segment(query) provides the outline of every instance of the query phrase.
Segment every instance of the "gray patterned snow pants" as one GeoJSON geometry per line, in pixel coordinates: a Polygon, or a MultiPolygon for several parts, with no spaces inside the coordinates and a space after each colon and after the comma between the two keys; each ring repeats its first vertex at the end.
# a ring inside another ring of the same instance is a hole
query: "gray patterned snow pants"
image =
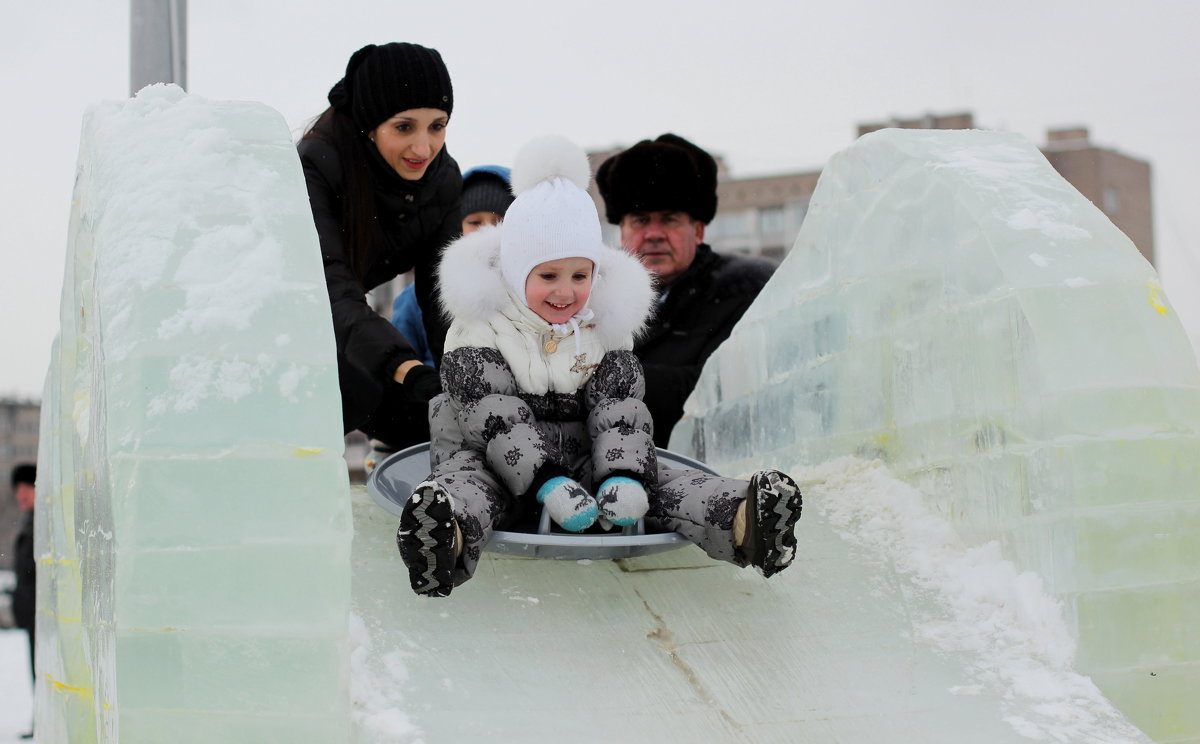
{"type": "MultiPolygon", "coordinates": [[[[657,483],[648,490],[650,504],[646,519],[647,527],[654,530],[678,532],[714,559],[745,565],[732,544],[732,524],[738,504],[747,497],[748,481],[717,476],[698,470],[670,468],[659,464],[657,471],[657,483]]],[[[452,455],[434,463],[430,478],[444,487],[453,499],[455,516],[464,537],[464,551],[454,573],[454,584],[459,585],[471,578],[493,531],[505,529],[535,508],[537,504],[522,504],[489,468],[483,456],[468,449],[454,450],[444,441],[439,448],[437,438],[457,436],[457,427],[451,418],[439,423],[435,414],[431,429],[435,441],[430,453],[454,451],[452,455]]],[[[586,488],[595,487],[590,482],[582,482],[586,488]]]]}

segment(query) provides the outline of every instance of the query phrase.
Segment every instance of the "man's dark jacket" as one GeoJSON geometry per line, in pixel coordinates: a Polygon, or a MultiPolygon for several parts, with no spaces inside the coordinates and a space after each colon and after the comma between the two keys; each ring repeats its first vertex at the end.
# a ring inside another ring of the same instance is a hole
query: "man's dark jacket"
{"type": "Polygon", "coordinates": [[[635,344],[634,351],[645,367],[646,385],[645,400],[654,419],[656,446],[666,447],[672,428],[682,416],[684,402],[695,386],[705,361],[730,334],[734,326],[754,300],[773,272],[775,267],[765,260],[715,252],[706,244],[701,244],[689,269],[669,287],[666,296],[651,318],[647,331],[635,344]]]}
{"type": "Polygon", "coordinates": [[[23,514],[21,526],[14,542],[14,561],[13,568],[17,582],[12,592],[11,607],[14,623],[19,628],[29,631],[33,630],[36,604],[36,565],[34,556],[33,511],[28,511],[23,514]]]}

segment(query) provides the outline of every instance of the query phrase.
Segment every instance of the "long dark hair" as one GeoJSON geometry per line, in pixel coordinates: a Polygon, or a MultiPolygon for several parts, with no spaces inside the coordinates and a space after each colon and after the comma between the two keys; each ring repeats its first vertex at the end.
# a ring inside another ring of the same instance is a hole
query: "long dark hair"
{"type": "Polygon", "coordinates": [[[337,151],[343,172],[342,214],[341,227],[350,265],[356,276],[364,285],[374,227],[377,217],[374,189],[369,171],[367,146],[371,143],[358,128],[350,116],[336,110],[331,106],[320,115],[301,138],[319,138],[331,144],[337,151]]]}

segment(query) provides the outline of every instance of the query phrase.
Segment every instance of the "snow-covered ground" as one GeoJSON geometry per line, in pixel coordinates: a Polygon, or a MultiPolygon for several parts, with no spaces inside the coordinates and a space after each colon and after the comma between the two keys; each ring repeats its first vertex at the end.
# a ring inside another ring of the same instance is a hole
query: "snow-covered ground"
{"type": "Polygon", "coordinates": [[[19,736],[30,729],[32,697],[28,655],[28,641],[23,630],[0,630],[0,744],[17,744],[22,741],[19,736]]]}

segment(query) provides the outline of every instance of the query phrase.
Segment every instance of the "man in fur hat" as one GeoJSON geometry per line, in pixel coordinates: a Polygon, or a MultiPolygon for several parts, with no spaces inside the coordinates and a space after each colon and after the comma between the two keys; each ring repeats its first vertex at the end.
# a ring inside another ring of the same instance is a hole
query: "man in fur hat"
{"type": "Polygon", "coordinates": [[[661,295],[647,331],[633,349],[645,368],[647,402],[655,423],[655,445],[666,446],[675,423],[682,417],[684,402],[693,390],[705,361],[726,338],[772,274],[774,266],[765,260],[715,252],[704,241],[705,228],[715,215],[717,206],[717,164],[710,154],[675,134],[664,134],[653,141],[645,140],[603,162],[595,176],[609,222],[619,226],[622,247],[638,257],[655,278],[661,295]]]}

